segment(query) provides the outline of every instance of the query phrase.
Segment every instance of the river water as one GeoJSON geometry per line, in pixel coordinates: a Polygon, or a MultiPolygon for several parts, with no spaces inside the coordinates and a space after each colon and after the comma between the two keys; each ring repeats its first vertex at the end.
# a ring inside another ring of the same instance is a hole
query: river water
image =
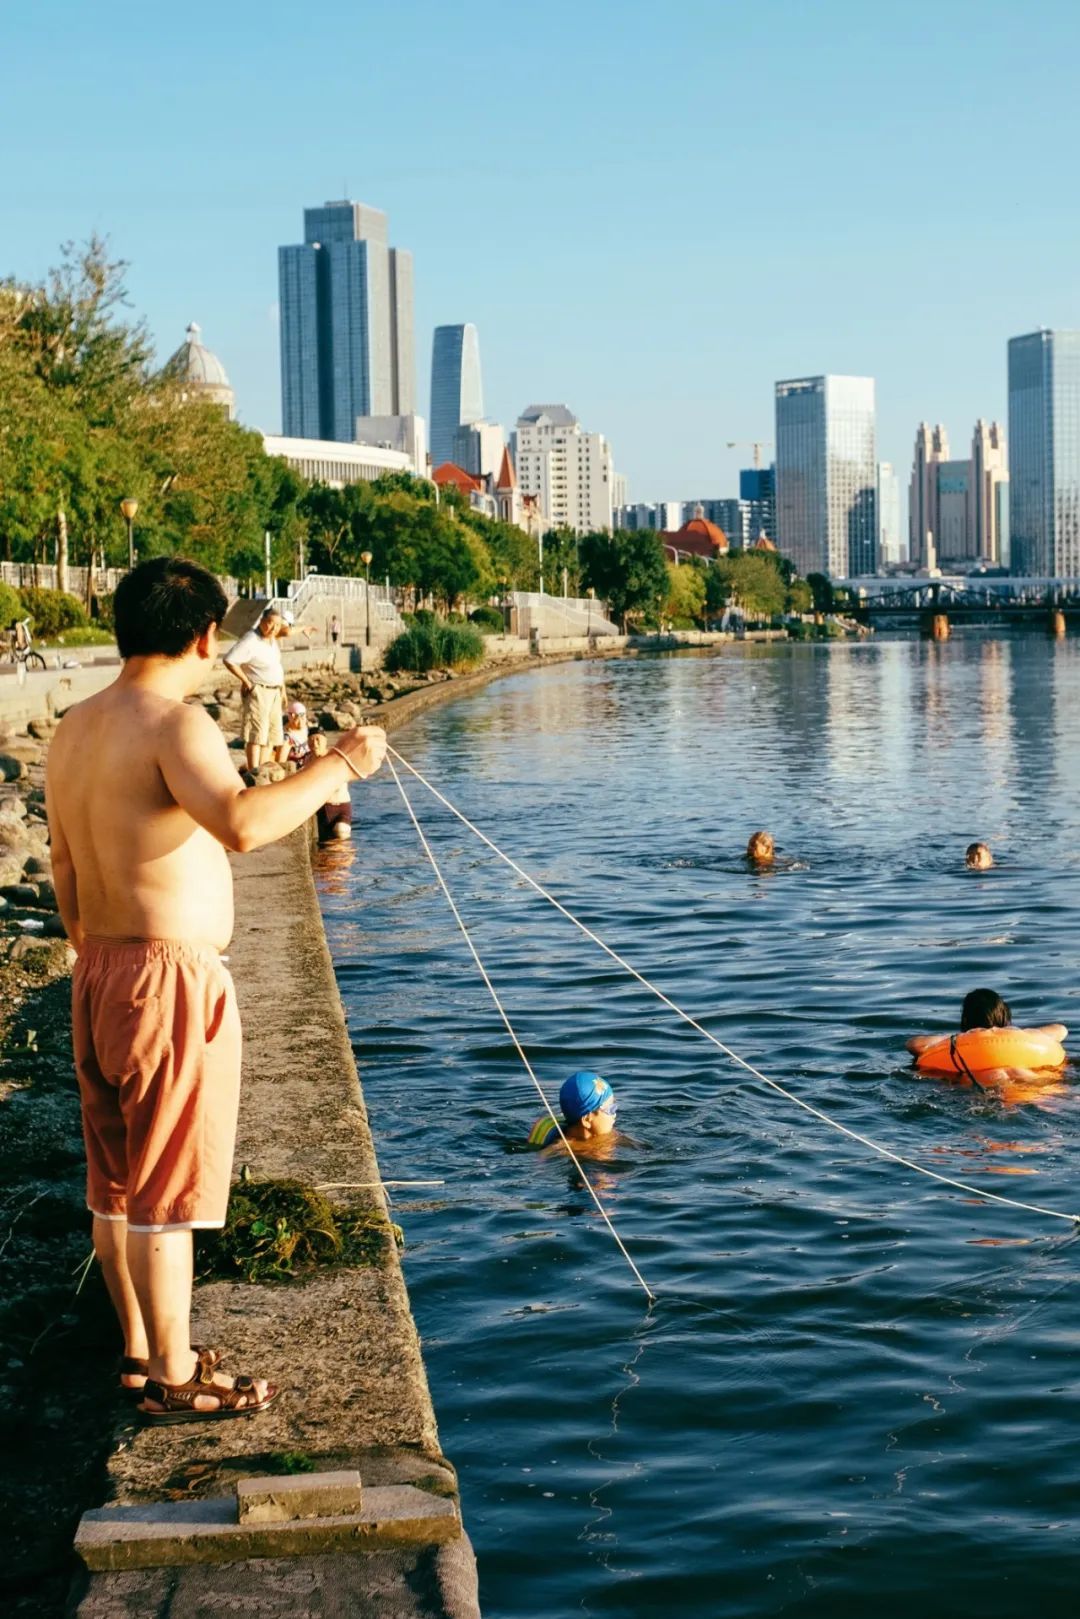
{"type": "MultiPolygon", "coordinates": [[[[478,1552],[485,1619],[575,1616],[902,1616],[1048,1619],[1077,1612],[1080,1396],[1074,1227],[938,1186],[830,1130],[737,1068],[601,955],[414,784],[409,787],[438,859],[548,1094],[576,1067],[595,1067],[613,1082],[621,1108],[614,1152],[588,1170],[658,1301],[648,1305],[564,1156],[515,1151],[541,1108],[428,868],[392,780],[385,774],[357,792],[358,842],[319,856],[323,906],[385,1178],[440,1182],[392,1192],[443,1444],[460,1471],[465,1521],[478,1552]]],[[[1073,1080],[1023,1105],[913,1077],[902,1044],[912,1031],[955,1027],[962,993],[985,984],[1005,994],[1018,1021],[1080,1023],[1075,955],[1079,871],[1080,651],[1034,637],[731,649],[723,655],[572,664],[509,678],[420,718],[393,740],[456,803],[589,924],[733,1048],[843,1123],[926,1165],[993,1191],[1067,1211],[1079,1209],[1080,1110],[1073,1080]],[[768,827],[788,865],[757,876],[739,859],[749,832],[768,827]],[[976,837],[990,842],[999,864],[985,875],[963,870],[963,848],[976,837]]]]}

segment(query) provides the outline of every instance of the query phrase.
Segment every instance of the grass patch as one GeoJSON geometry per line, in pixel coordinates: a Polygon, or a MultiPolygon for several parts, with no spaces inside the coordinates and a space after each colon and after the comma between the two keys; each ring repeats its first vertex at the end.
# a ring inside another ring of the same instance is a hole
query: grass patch
{"type": "Polygon", "coordinates": [[[225,1227],[199,1238],[196,1273],[200,1280],[288,1281],[327,1267],[353,1267],[385,1264],[400,1233],[380,1211],[334,1207],[322,1194],[296,1180],[253,1180],[245,1170],[231,1192],[225,1227]]]}
{"type": "Polygon", "coordinates": [[[484,641],[475,627],[465,624],[452,624],[440,621],[424,621],[416,623],[393,640],[385,650],[383,664],[389,672],[407,671],[425,673],[437,668],[470,667],[482,661],[484,656],[484,641]]]}

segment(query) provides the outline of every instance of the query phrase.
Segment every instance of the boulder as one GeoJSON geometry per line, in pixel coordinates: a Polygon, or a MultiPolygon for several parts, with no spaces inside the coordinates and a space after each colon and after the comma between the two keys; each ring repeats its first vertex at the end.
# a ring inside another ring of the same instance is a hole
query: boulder
{"type": "Polygon", "coordinates": [[[47,857],[31,856],[24,864],[24,873],[28,878],[35,880],[41,876],[51,880],[52,874],[52,861],[47,857]]]}
{"type": "Polygon", "coordinates": [[[58,909],[57,899],[54,884],[49,880],[39,879],[32,886],[37,887],[38,897],[37,904],[39,908],[54,911],[58,909]]]}
{"type": "Polygon", "coordinates": [[[0,781],[11,782],[25,779],[28,773],[26,762],[7,753],[0,753],[0,781]]]}
{"type": "Polygon", "coordinates": [[[37,905],[39,897],[39,889],[36,884],[24,883],[9,883],[0,887],[0,896],[13,905],[21,907],[33,907],[37,905]]]}
{"type": "Polygon", "coordinates": [[[56,938],[65,936],[64,926],[59,914],[54,914],[45,918],[42,936],[46,938],[56,938]]]}
{"type": "Polygon", "coordinates": [[[56,729],[58,722],[50,717],[46,719],[32,719],[27,726],[27,730],[30,737],[46,742],[50,740],[56,729]]]}
{"type": "Polygon", "coordinates": [[[341,726],[338,722],[338,717],[336,713],[330,709],[326,709],[319,713],[318,718],[318,723],[321,730],[334,731],[348,727],[346,721],[346,727],[341,726]]]}
{"type": "Polygon", "coordinates": [[[211,718],[215,720],[220,720],[222,712],[222,705],[216,702],[204,702],[204,709],[211,718]]]}

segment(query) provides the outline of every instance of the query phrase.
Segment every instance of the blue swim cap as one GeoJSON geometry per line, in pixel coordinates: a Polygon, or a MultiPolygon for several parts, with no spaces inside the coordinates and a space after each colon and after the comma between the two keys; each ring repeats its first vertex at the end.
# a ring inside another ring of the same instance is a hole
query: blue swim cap
{"type": "Polygon", "coordinates": [[[596,1073],[589,1071],[577,1071],[564,1082],[560,1090],[559,1100],[564,1117],[569,1123],[578,1122],[586,1115],[598,1109],[605,1103],[613,1099],[612,1087],[596,1073]]]}

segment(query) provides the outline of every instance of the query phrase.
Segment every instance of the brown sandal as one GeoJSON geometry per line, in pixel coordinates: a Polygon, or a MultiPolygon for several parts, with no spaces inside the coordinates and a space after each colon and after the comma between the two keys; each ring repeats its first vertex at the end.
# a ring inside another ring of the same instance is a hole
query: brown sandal
{"type": "MultiPolygon", "coordinates": [[[[142,1401],[145,1391],[145,1384],[136,1388],[121,1381],[124,1376],[141,1376],[146,1380],[149,1375],[149,1363],[147,1359],[122,1355],[119,1362],[118,1373],[120,1380],[119,1387],[122,1395],[135,1401],[142,1401]]],[[[223,1352],[215,1350],[205,1350],[200,1346],[192,1346],[192,1350],[197,1355],[205,1353],[214,1357],[213,1365],[217,1366],[223,1359],[223,1352]]]]}
{"type": "Polygon", "coordinates": [[[160,1411],[148,1410],[140,1403],[139,1410],[145,1424],[164,1425],[200,1421],[211,1421],[257,1414],[267,1409],[281,1391],[269,1384],[266,1395],[259,1399],[254,1398],[255,1382],[250,1376],[242,1375],[235,1378],[230,1388],[214,1385],[213,1374],[223,1357],[220,1351],[202,1348],[197,1355],[197,1368],[191,1379],[180,1385],[164,1384],[148,1377],[142,1394],[164,1408],[160,1411]],[[195,1408],[194,1400],[205,1395],[216,1398],[219,1404],[213,1409],[204,1410],[195,1408]]]}

